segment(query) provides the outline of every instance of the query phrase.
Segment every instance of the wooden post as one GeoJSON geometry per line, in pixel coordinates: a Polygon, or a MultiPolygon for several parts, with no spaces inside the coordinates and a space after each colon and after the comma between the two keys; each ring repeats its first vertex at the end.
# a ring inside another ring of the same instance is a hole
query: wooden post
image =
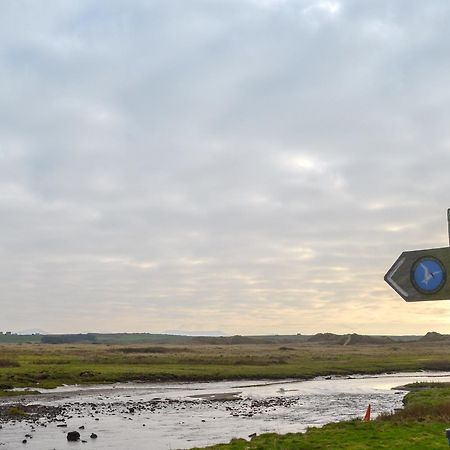
{"type": "Polygon", "coordinates": [[[447,211],[448,227],[449,245],[450,245],[450,207],[447,211]]]}

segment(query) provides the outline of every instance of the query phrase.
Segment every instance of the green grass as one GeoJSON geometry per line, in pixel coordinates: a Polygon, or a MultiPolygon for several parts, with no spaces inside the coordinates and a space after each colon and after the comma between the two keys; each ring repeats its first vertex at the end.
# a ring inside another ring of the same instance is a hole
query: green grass
{"type": "Polygon", "coordinates": [[[369,345],[345,346],[292,343],[288,346],[276,344],[209,345],[203,344],[173,345],[146,345],[142,344],[122,345],[86,344],[0,344],[0,389],[7,387],[45,387],[50,388],[65,384],[105,383],[134,380],[150,381],[191,380],[311,378],[316,376],[333,374],[341,375],[403,371],[412,371],[431,368],[435,365],[450,367],[450,350],[446,345],[409,343],[397,343],[393,345],[369,345]]]}
{"type": "Polygon", "coordinates": [[[406,386],[411,392],[405,397],[404,402],[406,405],[411,406],[416,404],[425,405],[435,405],[447,402],[450,398],[450,383],[439,383],[414,383],[406,386]]]}
{"type": "Polygon", "coordinates": [[[228,444],[206,447],[211,450],[336,450],[379,450],[383,449],[396,450],[435,450],[449,448],[443,431],[449,426],[445,423],[408,423],[400,425],[396,423],[377,421],[367,423],[360,421],[353,421],[327,425],[322,428],[311,428],[305,433],[280,435],[274,434],[265,434],[255,437],[249,441],[241,439],[235,440],[228,444]]]}
{"type": "Polygon", "coordinates": [[[0,389],[0,398],[3,397],[21,397],[27,395],[38,395],[41,393],[38,391],[31,390],[19,391],[14,391],[4,390],[0,389]]]}

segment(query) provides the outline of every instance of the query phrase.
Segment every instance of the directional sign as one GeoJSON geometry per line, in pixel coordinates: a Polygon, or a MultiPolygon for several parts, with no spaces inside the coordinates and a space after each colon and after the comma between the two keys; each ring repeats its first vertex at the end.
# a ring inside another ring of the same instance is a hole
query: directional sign
{"type": "Polygon", "coordinates": [[[403,252],[386,274],[384,278],[387,283],[405,300],[409,302],[417,301],[440,300],[450,300],[450,280],[448,280],[447,273],[450,273],[450,247],[403,252]]]}

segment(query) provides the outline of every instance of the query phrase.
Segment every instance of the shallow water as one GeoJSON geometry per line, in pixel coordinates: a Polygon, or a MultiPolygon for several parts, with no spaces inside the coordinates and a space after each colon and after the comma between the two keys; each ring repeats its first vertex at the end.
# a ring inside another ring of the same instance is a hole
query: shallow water
{"type": "Polygon", "coordinates": [[[135,450],[184,449],[228,441],[234,437],[247,438],[251,433],[275,432],[282,433],[303,431],[309,426],[321,426],[328,423],[362,416],[370,402],[374,416],[401,407],[405,392],[391,388],[416,381],[450,381],[450,373],[421,372],[417,373],[400,373],[387,375],[320,378],[308,381],[286,380],[278,382],[257,380],[213,382],[203,383],[125,383],[88,387],[70,386],[49,390],[41,390],[42,396],[25,399],[25,403],[37,403],[52,406],[63,406],[67,413],[57,421],[43,421],[47,427],[35,426],[25,423],[5,423],[0,431],[0,449],[28,449],[45,450],[74,448],[135,450]],[[67,442],[66,433],[77,429],[86,442],[67,442]],[[27,444],[21,444],[28,432],[34,437],[27,439],[27,444]],[[98,435],[98,439],[89,439],[92,432],[98,435]],[[66,422],[66,429],[56,426],[66,422]],[[83,425],[85,430],[78,430],[83,425]]]}

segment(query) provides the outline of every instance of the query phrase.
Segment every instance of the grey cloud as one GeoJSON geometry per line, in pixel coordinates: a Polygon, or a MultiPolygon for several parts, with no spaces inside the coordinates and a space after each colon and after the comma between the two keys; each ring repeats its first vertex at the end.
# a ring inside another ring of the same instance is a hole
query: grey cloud
{"type": "MultiPolygon", "coordinates": [[[[448,127],[449,7],[446,2],[328,1],[128,1],[89,2],[8,3],[0,7],[0,100],[3,106],[0,116],[0,273],[2,311],[0,328],[44,328],[52,331],[202,329],[222,329],[230,333],[343,331],[384,332],[384,327],[409,332],[418,310],[398,300],[381,279],[384,272],[403,248],[446,245],[445,212],[450,185],[447,168],[450,162],[448,127]],[[386,311],[396,308],[404,317],[402,324],[386,324],[386,311]],[[74,312],[80,313],[80,323],[70,322],[74,312]]],[[[420,325],[424,331],[436,318],[433,307],[420,325]]]]}

